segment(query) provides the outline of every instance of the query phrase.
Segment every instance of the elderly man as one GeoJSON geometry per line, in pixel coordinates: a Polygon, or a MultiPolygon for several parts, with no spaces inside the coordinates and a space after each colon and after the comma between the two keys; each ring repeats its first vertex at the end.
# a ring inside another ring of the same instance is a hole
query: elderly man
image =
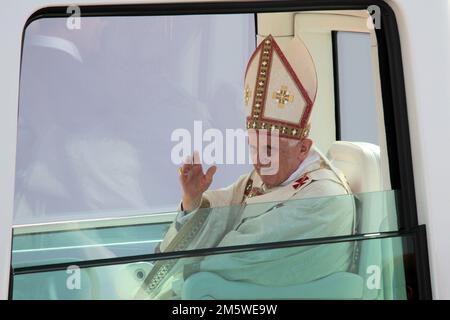
{"type": "MultiPolygon", "coordinates": [[[[180,182],[183,189],[183,196],[179,215],[169,229],[159,249],[164,252],[221,246],[228,246],[324,237],[350,234],[354,231],[355,209],[351,192],[343,176],[313,146],[312,140],[308,138],[310,117],[317,89],[317,80],[313,61],[303,42],[295,37],[283,52],[273,37],[269,35],[256,49],[248,64],[245,77],[245,104],[250,146],[254,160],[254,171],[242,176],[232,186],[217,190],[208,190],[217,167],[211,167],[204,173],[198,161],[186,162],[180,169],[180,182]]],[[[308,282],[336,272],[349,270],[352,260],[353,248],[351,244],[343,243],[329,246],[318,245],[251,252],[240,252],[211,256],[201,259],[183,259],[158,262],[150,272],[139,293],[155,298],[178,298],[185,277],[193,272],[204,271],[213,272],[228,280],[241,281],[268,286],[281,286],[308,282]]]]}

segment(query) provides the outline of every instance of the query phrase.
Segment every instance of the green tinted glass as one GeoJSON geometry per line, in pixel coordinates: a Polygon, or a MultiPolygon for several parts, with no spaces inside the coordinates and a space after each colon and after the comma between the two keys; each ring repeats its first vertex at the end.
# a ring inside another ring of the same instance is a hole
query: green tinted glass
{"type": "MultiPolygon", "coordinates": [[[[194,233],[195,237],[191,239],[187,236],[182,236],[182,245],[166,247],[165,252],[260,243],[268,243],[304,239],[317,239],[338,236],[394,231],[398,230],[395,191],[385,191],[351,195],[343,195],[328,197],[284,201],[280,206],[280,202],[254,204],[245,206],[233,206],[198,210],[194,215],[205,218],[197,226],[201,232],[194,233]],[[262,231],[263,236],[251,236],[255,229],[262,231]]],[[[150,254],[154,252],[157,245],[163,239],[176,213],[146,216],[133,219],[117,219],[66,223],[52,226],[46,225],[18,228],[14,229],[12,263],[14,268],[47,264],[70,262],[150,254]]],[[[187,234],[190,227],[185,227],[191,219],[187,217],[187,222],[173,224],[179,230],[187,234]]]]}
{"type": "MultiPolygon", "coordinates": [[[[14,276],[13,299],[406,299],[408,290],[408,276],[404,270],[409,270],[405,264],[414,253],[411,235],[388,237],[382,234],[377,236],[358,236],[361,240],[326,243],[311,245],[292,244],[288,247],[268,249],[241,250],[242,246],[235,248],[240,251],[202,255],[194,255],[177,258],[155,260],[150,256],[144,261],[111,265],[101,265],[93,267],[62,266],[56,271],[38,272],[17,269],[18,274],[14,276]]],[[[330,241],[341,241],[336,238],[330,241]]],[[[200,254],[197,250],[192,254],[200,254]]]]}

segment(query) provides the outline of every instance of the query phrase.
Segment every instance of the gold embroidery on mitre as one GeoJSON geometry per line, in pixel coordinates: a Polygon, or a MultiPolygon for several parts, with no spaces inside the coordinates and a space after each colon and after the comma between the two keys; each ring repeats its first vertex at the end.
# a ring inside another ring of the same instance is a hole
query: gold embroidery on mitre
{"type": "Polygon", "coordinates": [[[276,91],[273,92],[272,97],[274,99],[278,101],[278,107],[283,109],[287,102],[293,102],[294,99],[294,95],[289,93],[287,86],[282,85],[280,90],[276,91]]]}
{"type": "Polygon", "coordinates": [[[309,124],[304,128],[299,128],[298,126],[286,124],[287,123],[281,124],[273,124],[269,122],[263,121],[256,119],[247,119],[247,129],[255,129],[257,130],[262,129],[266,129],[272,132],[278,130],[280,135],[298,139],[306,138],[309,134],[310,130],[310,126],[309,124]]]}
{"type": "MultiPolygon", "coordinates": [[[[267,74],[269,66],[270,59],[271,57],[270,53],[272,48],[272,43],[270,39],[265,39],[262,50],[261,59],[259,67],[259,72],[257,75],[256,84],[256,94],[255,99],[253,103],[251,117],[255,119],[259,119],[262,110],[263,98],[266,89],[267,83],[267,74]]],[[[255,128],[253,122],[248,128],[255,128]]]]}
{"type": "Polygon", "coordinates": [[[247,106],[251,95],[251,91],[249,86],[247,85],[244,92],[244,97],[245,105],[247,106]]]}

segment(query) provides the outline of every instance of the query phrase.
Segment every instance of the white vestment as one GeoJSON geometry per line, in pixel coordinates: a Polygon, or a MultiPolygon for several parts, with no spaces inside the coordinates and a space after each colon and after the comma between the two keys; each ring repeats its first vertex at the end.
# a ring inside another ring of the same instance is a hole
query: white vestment
{"type": "MultiPolygon", "coordinates": [[[[354,233],[355,223],[355,206],[353,197],[343,175],[336,169],[332,167],[328,160],[316,151],[311,151],[309,156],[292,176],[280,186],[261,192],[262,181],[255,171],[241,177],[230,187],[204,192],[201,208],[187,214],[181,211],[176,220],[170,227],[159,249],[163,252],[274,242],[348,235],[354,233]]],[[[335,272],[346,271],[351,267],[353,252],[353,243],[342,242],[333,244],[291,247],[278,249],[238,252],[214,255],[200,258],[188,258],[158,261],[148,276],[137,297],[166,298],[178,298],[185,278],[194,272],[207,271],[215,273],[228,280],[246,282],[269,286],[282,286],[308,282],[328,275],[335,272]]]]}

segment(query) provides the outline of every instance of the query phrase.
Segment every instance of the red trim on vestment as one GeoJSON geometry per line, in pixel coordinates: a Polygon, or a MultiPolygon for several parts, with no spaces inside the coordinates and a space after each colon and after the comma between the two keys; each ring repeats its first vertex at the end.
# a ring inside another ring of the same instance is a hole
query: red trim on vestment
{"type": "Polygon", "coordinates": [[[306,175],[303,176],[295,181],[292,186],[293,186],[294,189],[297,189],[304,185],[309,179],[310,178],[306,175]]]}

